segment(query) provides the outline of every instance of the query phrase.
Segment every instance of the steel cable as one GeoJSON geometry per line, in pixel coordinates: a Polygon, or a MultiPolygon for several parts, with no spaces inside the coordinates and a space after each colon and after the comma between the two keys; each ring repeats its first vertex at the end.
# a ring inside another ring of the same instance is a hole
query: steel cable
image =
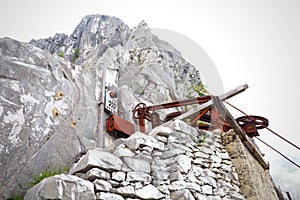
{"type": "MultiPolygon", "coordinates": [[[[299,168],[300,168],[300,165],[299,165],[293,161],[277,150],[262,140],[257,137],[255,138],[257,139],[264,144],[279,154],[287,160],[299,168]]],[[[293,146],[299,150],[300,150],[300,148],[296,145],[284,138],[274,131],[267,127],[262,123],[258,122],[259,124],[274,134],[280,138],[293,146]]],[[[253,118],[244,112],[240,109],[226,101],[225,102],[225,103],[242,113],[246,116],[253,120],[254,120],[253,118]]]]}
{"type": "Polygon", "coordinates": [[[299,165],[290,159],[280,152],[268,144],[259,138],[257,137],[255,138],[273,150],[279,154],[293,164],[299,168],[300,168],[300,165],[299,165]]]}

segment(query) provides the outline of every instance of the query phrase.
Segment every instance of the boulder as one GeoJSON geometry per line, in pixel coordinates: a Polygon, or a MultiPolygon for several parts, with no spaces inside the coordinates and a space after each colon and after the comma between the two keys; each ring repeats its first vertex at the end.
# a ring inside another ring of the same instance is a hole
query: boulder
{"type": "Polygon", "coordinates": [[[76,176],[70,175],[60,174],[62,175],[56,175],[52,177],[45,179],[27,191],[27,192],[24,198],[25,200],[42,199],[69,199],[80,200],[84,199],[89,200],[95,200],[96,198],[94,192],[94,184],[88,181],[82,179],[76,176]]]}

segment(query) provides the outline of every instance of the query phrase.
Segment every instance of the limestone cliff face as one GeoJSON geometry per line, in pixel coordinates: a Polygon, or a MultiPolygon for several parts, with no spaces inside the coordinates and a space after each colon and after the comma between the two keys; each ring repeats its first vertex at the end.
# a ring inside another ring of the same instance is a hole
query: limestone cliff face
{"type": "MultiPolygon", "coordinates": [[[[19,194],[24,194],[33,179],[33,175],[38,174],[47,169],[56,169],[70,166],[78,153],[96,146],[96,135],[99,131],[98,125],[99,121],[98,105],[100,101],[102,71],[103,65],[107,66],[107,85],[112,87],[118,93],[118,114],[128,120],[133,122],[131,110],[139,102],[144,102],[149,105],[198,96],[198,92],[194,88],[202,83],[197,69],[181,57],[180,53],[167,43],[152,35],[148,26],[143,22],[135,28],[131,29],[118,18],[99,15],[92,15],[84,18],[70,36],[63,34],[57,34],[52,38],[33,40],[29,43],[24,43],[7,38],[0,38],[0,159],[0,198],[5,198],[19,194]]],[[[105,145],[108,146],[115,139],[111,136],[105,133],[105,145]]]]}

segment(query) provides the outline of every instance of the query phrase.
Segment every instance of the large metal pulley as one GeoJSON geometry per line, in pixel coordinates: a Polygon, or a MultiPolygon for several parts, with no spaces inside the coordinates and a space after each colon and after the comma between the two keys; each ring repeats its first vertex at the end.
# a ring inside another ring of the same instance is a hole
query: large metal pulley
{"type": "Polygon", "coordinates": [[[250,115],[252,116],[243,116],[236,119],[236,120],[241,127],[246,133],[249,137],[259,136],[259,134],[257,131],[258,129],[262,129],[265,128],[269,125],[269,123],[268,119],[265,118],[260,116],[256,116],[250,115]]]}

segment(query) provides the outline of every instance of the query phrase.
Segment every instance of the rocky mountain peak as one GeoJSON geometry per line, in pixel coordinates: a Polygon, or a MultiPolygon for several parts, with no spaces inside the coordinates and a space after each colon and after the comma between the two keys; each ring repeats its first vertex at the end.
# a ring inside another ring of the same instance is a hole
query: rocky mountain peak
{"type": "Polygon", "coordinates": [[[119,44],[124,45],[130,31],[129,27],[121,20],[115,17],[104,15],[89,15],[85,16],[77,26],[71,35],[69,36],[65,34],[55,34],[54,37],[50,37],[45,39],[31,40],[30,43],[38,47],[51,53],[60,55],[73,62],[76,61],[77,64],[80,64],[83,60],[78,57],[85,52],[89,52],[100,45],[102,54],[108,47],[113,47],[119,44]]]}
{"type": "Polygon", "coordinates": [[[127,35],[129,31],[129,27],[121,20],[117,18],[104,15],[88,15],[83,18],[74,31],[67,40],[64,44],[70,46],[71,43],[73,48],[79,48],[83,49],[88,48],[92,48],[102,43],[107,45],[111,47],[115,46],[119,44],[123,45],[126,39],[127,35]]]}

